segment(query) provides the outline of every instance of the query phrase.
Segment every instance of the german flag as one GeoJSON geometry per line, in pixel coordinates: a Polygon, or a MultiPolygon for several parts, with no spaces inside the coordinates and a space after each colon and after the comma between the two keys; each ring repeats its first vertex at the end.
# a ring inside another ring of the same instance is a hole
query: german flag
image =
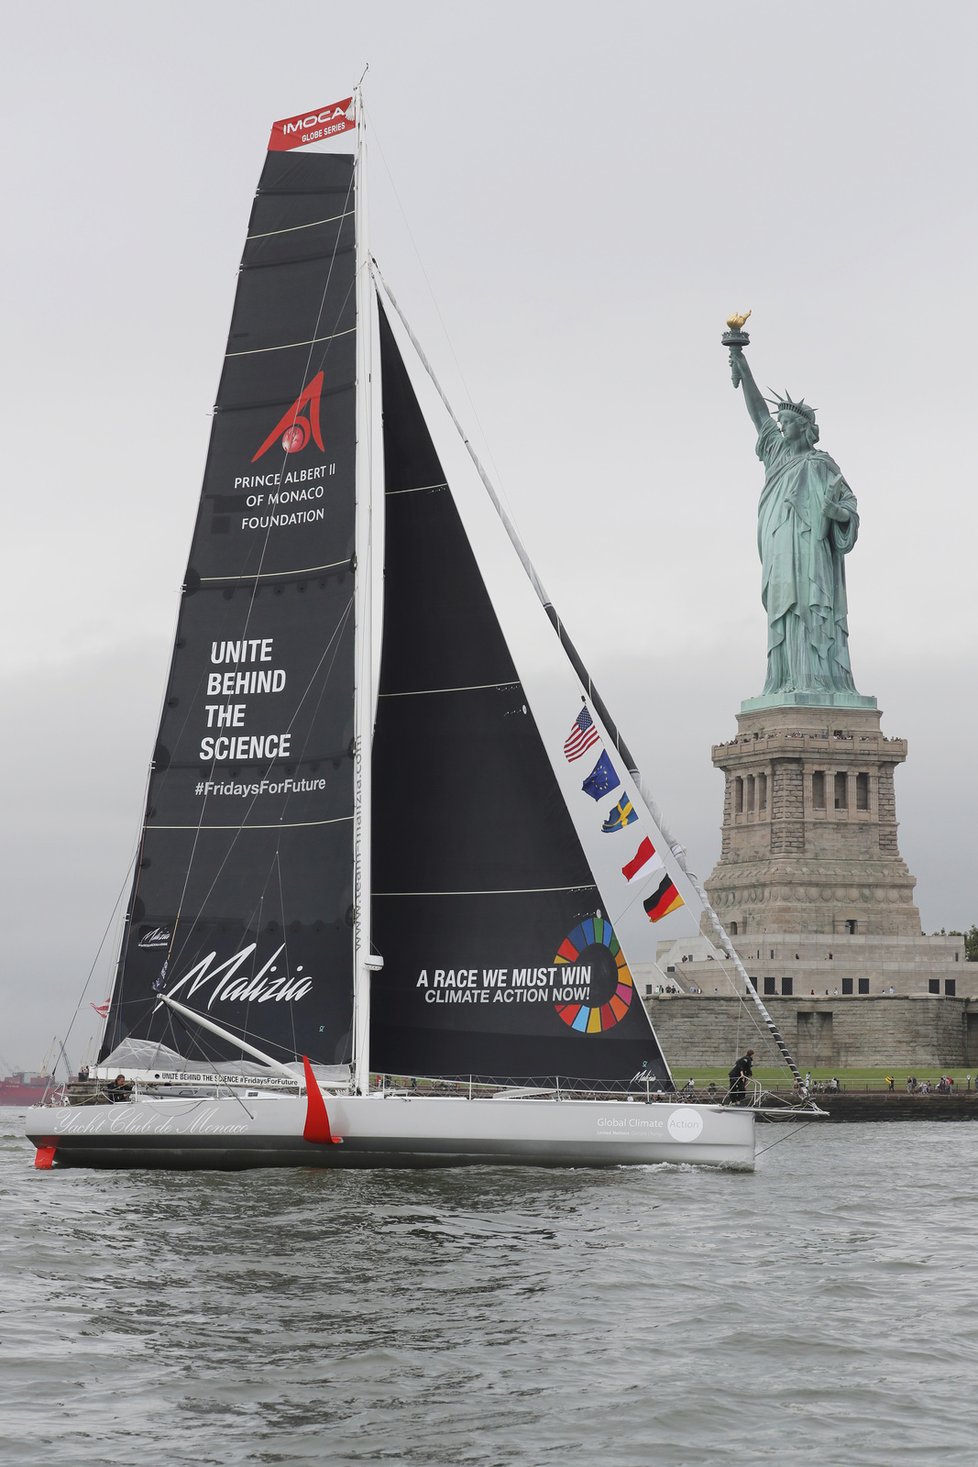
{"type": "Polygon", "coordinates": [[[663,874],[661,881],[649,897],[643,900],[643,907],[650,921],[655,923],[685,904],[669,876],[663,874]]]}

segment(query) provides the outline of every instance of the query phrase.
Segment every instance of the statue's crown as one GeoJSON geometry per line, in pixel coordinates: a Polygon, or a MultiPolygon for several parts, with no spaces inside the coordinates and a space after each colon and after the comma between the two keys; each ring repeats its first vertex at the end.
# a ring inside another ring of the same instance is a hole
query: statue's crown
{"type": "Polygon", "coordinates": [[[785,390],[783,397],[776,396],[766,399],[779,412],[791,411],[797,413],[811,423],[815,423],[816,409],[802,399],[797,401],[792,400],[789,393],[785,390]]]}

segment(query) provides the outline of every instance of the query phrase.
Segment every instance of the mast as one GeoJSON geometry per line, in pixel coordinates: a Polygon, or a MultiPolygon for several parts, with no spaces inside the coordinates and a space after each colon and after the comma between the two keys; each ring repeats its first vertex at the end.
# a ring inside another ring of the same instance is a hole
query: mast
{"type": "Polygon", "coordinates": [[[371,272],[395,311],[418,357],[464,446],[515,551],[567,657],[605,727],[615,747],[621,755],[641,796],[668,843],[671,856],[696,893],[723,948],[732,962],[780,1055],[796,1080],[801,1081],[801,1075],[784,1039],[750,979],[733,944],[709,902],[699,878],[688,869],[682,849],[665,828],[660,812],[636,764],[567,631],[489,477],[440,384],[429,361],[374,259],[370,259],[371,272]]]}
{"type": "Polygon", "coordinates": [[[369,1087],[370,1055],[369,1051],[371,970],[378,965],[371,957],[371,757],[373,715],[372,679],[372,478],[371,345],[369,256],[366,248],[365,123],[361,86],[355,91],[356,149],[354,172],[355,201],[356,361],[356,547],[354,757],[355,836],[354,843],[353,1055],[355,1091],[366,1093],[369,1087]]]}

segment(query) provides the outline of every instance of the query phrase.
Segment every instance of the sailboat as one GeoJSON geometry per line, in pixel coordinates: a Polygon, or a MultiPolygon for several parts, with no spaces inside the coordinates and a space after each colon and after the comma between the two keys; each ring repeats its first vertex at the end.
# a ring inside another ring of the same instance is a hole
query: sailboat
{"type": "Polygon", "coordinates": [[[41,1167],[429,1166],[474,1163],[609,1165],[671,1161],[752,1168],[755,1154],[755,1109],[679,1099],[625,954],[645,962],[658,919],[701,895],[660,825],[636,766],[475,455],[455,432],[455,418],[365,243],[363,111],[357,96],[274,125],[245,243],[124,928],[98,1062],[65,1103],[32,1108],[25,1127],[41,1167]],[[326,141],[356,129],[355,151],[326,141]]]}

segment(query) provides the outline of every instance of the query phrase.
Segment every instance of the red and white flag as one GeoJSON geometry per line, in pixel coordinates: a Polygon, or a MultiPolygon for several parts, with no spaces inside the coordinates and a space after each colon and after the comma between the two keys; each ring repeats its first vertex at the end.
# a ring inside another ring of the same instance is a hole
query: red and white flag
{"type": "Polygon", "coordinates": [[[340,134],[356,126],[352,96],[340,101],[273,123],[267,151],[286,151],[340,134]]]}
{"type": "Polygon", "coordinates": [[[646,836],[641,842],[635,856],[620,870],[628,883],[645,879],[657,869],[662,869],[662,860],[656,856],[655,849],[650,839],[646,836]]]}
{"type": "Polygon", "coordinates": [[[90,1007],[102,1018],[106,1018],[110,1008],[110,1000],[106,1000],[101,1004],[90,1004],[90,1007]]]}

